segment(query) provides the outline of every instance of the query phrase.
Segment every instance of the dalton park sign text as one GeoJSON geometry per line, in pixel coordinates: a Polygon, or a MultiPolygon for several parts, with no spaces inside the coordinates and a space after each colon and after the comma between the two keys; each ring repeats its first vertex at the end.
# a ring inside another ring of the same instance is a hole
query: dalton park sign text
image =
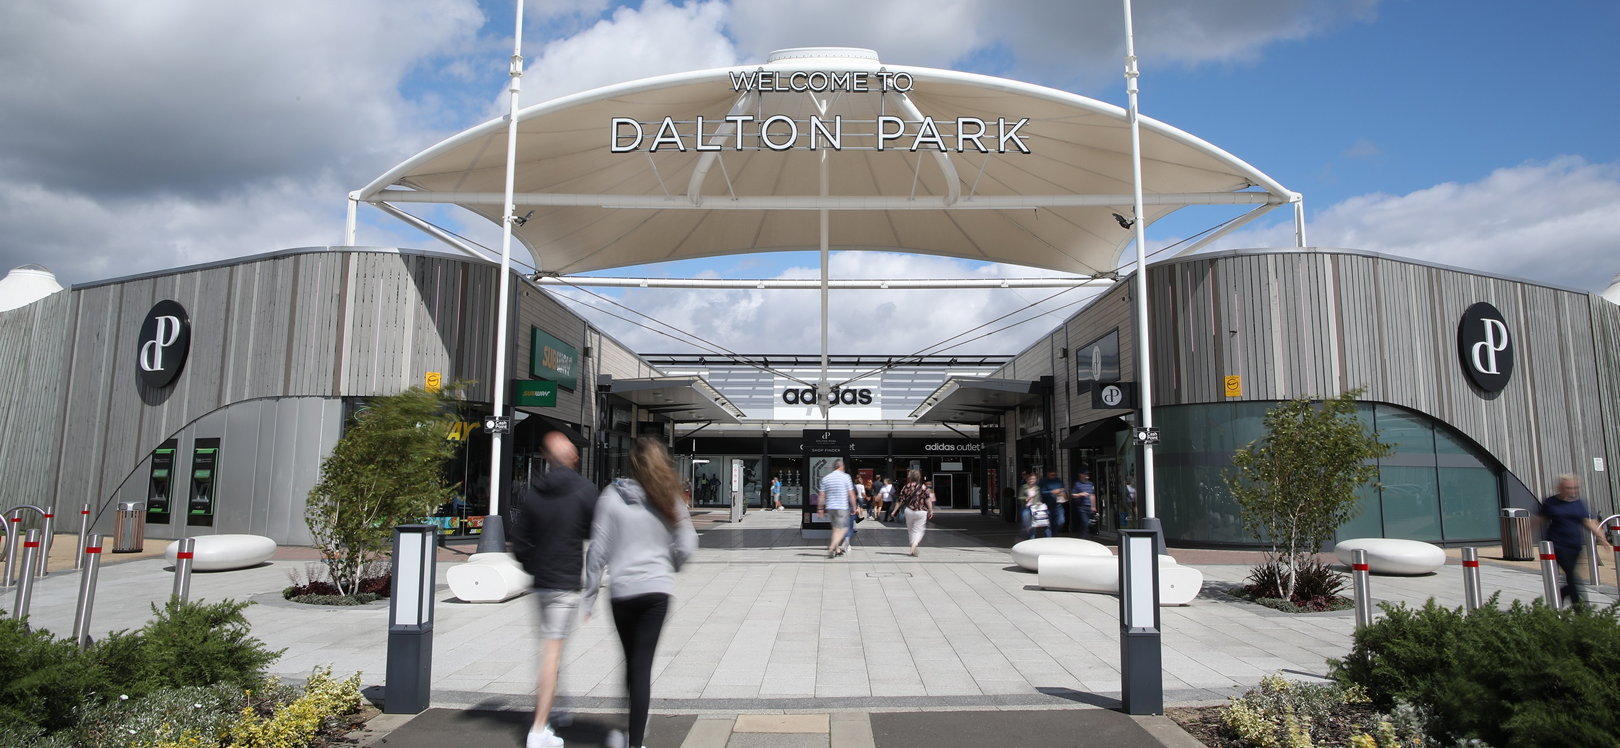
{"type": "MultiPolygon", "coordinates": [[[[840,115],[796,119],[784,114],[771,115],[730,114],[715,122],[698,115],[694,121],[676,121],[669,115],[657,121],[641,121],[627,117],[613,117],[609,126],[612,153],[675,151],[719,152],[729,144],[733,150],[845,149],[868,150],[902,149],[913,152],[927,150],[964,152],[970,148],[981,153],[1031,153],[1026,141],[1030,136],[1020,132],[1029,118],[1010,121],[1002,117],[992,122],[974,116],[938,121],[928,115],[917,121],[883,114],[872,120],[846,120],[840,115]],[[845,135],[875,140],[875,145],[844,145],[845,135]],[[846,134],[845,124],[853,126],[846,134]]],[[[730,73],[734,92],[893,92],[904,93],[913,87],[912,76],[907,72],[760,71],[730,73]]]]}

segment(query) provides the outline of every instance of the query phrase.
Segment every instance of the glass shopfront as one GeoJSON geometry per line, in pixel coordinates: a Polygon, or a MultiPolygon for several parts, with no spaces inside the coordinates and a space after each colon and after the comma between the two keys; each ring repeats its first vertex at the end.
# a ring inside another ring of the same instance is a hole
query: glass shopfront
{"type": "MultiPolygon", "coordinates": [[[[1464,437],[1430,417],[1392,405],[1362,403],[1359,415],[1363,423],[1379,432],[1381,440],[1396,449],[1379,462],[1378,486],[1362,486],[1359,514],[1340,528],[1339,537],[1385,537],[1451,543],[1497,539],[1497,515],[1502,502],[1501,467],[1464,437]]],[[[1251,544],[1255,541],[1242,531],[1237,504],[1230,497],[1221,475],[1232,468],[1232,451],[1264,436],[1263,420],[1270,401],[1157,407],[1154,415],[1164,440],[1155,452],[1159,512],[1168,539],[1185,542],[1251,544]]]]}

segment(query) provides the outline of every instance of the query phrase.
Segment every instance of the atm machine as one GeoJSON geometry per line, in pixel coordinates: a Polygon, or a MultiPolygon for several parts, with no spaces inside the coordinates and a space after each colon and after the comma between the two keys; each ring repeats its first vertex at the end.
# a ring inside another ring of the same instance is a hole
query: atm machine
{"type": "Polygon", "coordinates": [[[216,438],[199,438],[195,440],[192,459],[187,522],[187,526],[212,526],[215,512],[215,492],[220,439],[216,438]]]}
{"type": "Polygon", "coordinates": [[[175,459],[178,446],[176,439],[169,439],[162,443],[152,454],[150,462],[149,488],[146,504],[146,524],[169,524],[171,520],[175,459]]]}

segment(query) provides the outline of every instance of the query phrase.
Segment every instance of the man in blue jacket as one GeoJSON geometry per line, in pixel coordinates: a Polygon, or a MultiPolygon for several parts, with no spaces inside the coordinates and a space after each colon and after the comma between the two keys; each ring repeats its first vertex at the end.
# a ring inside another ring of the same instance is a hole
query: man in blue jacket
{"type": "Polygon", "coordinates": [[[1542,502],[1540,516],[1547,521],[1544,538],[1552,543],[1557,564],[1563,572],[1566,583],[1561,592],[1561,599],[1575,604],[1583,602],[1576,581],[1576,566],[1588,532],[1598,541],[1613,550],[1613,546],[1607,542],[1601,529],[1580,497],[1580,479],[1571,473],[1559,476],[1558,493],[1542,502]]]}
{"type": "Polygon", "coordinates": [[[514,553],[534,580],[533,596],[539,604],[542,641],[536,714],[527,741],[527,748],[562,748],[563,740],[556,736],[549,719],[557,687],[561,650],[568,635],[578,626],[586,543],[589,539],[598,496],[597,488],[576,472],[579,452],[564,434],[553,430],[544,436],[541,444],[550,469],[520,489],[517,500],[520,511],[513,524],[514,553]]]}

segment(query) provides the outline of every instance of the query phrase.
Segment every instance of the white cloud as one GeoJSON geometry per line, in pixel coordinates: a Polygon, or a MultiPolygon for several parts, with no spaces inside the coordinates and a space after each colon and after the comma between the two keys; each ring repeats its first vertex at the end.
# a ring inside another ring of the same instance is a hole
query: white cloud
{"type": "Polygon", "coordinates": [[[341,238],[343,194],[434,139],[438,111],[401,95],[401,83],[426,60],[457,55],[473,45],[484,18],[472,0],[360,0],[342,3],[296,0],[278,3],[28,1],[0,4],[0,148],[0,263],[43,262],[68,282],[341,238]]]}
{"type": "MultiPolygon", "coordinates": [[[[536,103],[609,84],[682,71],[728,66],[737,63],[737,51],[724,33],[727,6],[718,0],[676,6],[662,0],[646,0],[639,9],[622,7],[606,18],[572,36],[546,43],[524,74],[525,86],[522,101],[536,103]]],[[[505,114],[506,100],[503,95],[495,106],[496,115],[505,114]]]]}
{"type": "MultiPolygon", "coordinates": [[[[1118,0],[899,0],[877,3],[866,0],[802,0],[790,4],[770,0],[735,0],[730,22],[742,52],[758,59],[777,48],[826,45],[871,47],[890,63],[945,67],[982,56],[1009,60],[1009,74],[1055,85],[1092,84],[1118,75],[1123,66],[1123,10],[1118,0]]],[[[1268,43],[1306,38],[1346,22],[1372,19],[1377,0],[1233,0],[1213,4],[1205,0],[1140,0],[1133,8],[1137,53],[1145,65],[1254,61],[1268,43]]]]}
{"type": "MultiPolygon", "coordinates": [[[[1620,164],[1590,164],[1577,157],[1565,156],[1551,161],[1498,169],[1479,181],[1463,184],[1448,182],[1404,195],[1372,194],[1352,198],[1310,215],[1307,224],[1308,239],[1313,246],[1363,249],[1599,292],[1620,269],[1620,164]]],[[[1292,222],[1285,222],[1258,229],[1240,231],[1216,243],[1218,248],[1292,246],[1292,222]]]]}
{"type": "MultiPolygon", "coordinates": [[[[1058,289],[988,290],[834,290],[830,296],[830,334],[833,348],[840,353],[909,354],[1058,293],[1058,289]]],[[[709,290],[633,289],[614,295],[615,300],[682,331],[743,354],[820,351],[820,291],[778,290],[713,291],[709,290]]],[[[982,264],[946,258],[879,252],[836,252],[831,255],[829,274],[835,278],[984,278],[1053,276],[1061,274],[1007,265],[982,264]]],[[[689,348],[663,335],[590,309],[592,305],[656,328],[657,324],[569,289],[561,295],[582,302],[578,308],[620,340],[638,351],[683,351],[689,348]]],[[[1077,307],[1072,307],[942,352],[979,353],[1017,351],[1056,325],[1077,307]]],[[[1093,295],[1094,289],[1076,289],[952,342],[961,342],[1093,295]]],[[[795,267],[779,273],[779,278],[819,278],[819,267],[795,267]]]]}

